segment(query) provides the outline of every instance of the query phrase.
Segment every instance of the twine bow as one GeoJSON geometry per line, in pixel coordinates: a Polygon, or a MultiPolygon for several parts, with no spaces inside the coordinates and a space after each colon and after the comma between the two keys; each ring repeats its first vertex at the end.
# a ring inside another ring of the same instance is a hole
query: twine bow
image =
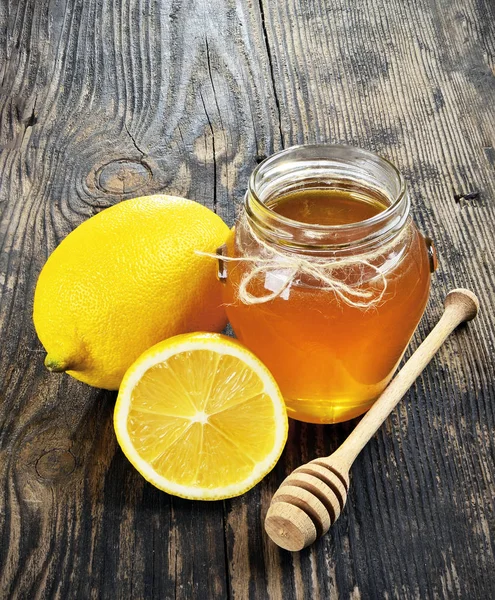
{"type": "Polygon", "coordinates": [[[292,285],[296,278],[302,275],[310,276],[320,283],[318,291],[331,291],[346,304],[352,307],[365,309],[379,304],[382,300],[387,289],[387,278],[380,268],[372,263],[374,259],[384,254],[399,242],[396,237],[392,240],[377,250],[365,254],[334,258],[330,260],[312,257],[306,258],[284,252],[266,243],[257,236],[250,226],[246,223],[250,234],[263,249],[265,257],[261,256],[242,256],[238,257],[220,256],[206,252],[196,251],[197,255],[206,256],[227,262],[252,264],[253,268],[244,273],[239,284],[238,297],[246,305],[262,304],[278,298],[292,285]],[[287,271],[285,281],[275,291],[259,296],[252,294],[247,287],[258,277],[274,272],[278,274],[282,271],[287,271]],[[338,277],[334,273],[350,267],[358,267],[361,271],[361,275],[356,283],[350,284],[338,277]],[[368,289],[362,288],[365,282],[363,274],[365,269],[371,270],[374,274],[366,279],[366,283],[377,278],[379,283],[376,288],[368,289]]]}

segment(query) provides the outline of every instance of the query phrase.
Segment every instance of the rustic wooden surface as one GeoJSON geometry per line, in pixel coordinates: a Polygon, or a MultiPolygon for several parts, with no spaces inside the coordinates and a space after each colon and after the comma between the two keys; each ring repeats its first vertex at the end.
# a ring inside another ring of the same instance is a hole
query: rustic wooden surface
{"type": "Polygon", "coordinates": [[[495,63],[495,3],[491,0],[208,0],[0,0],[0,215],[0,598],[133,598],[320,600],[339,598],[495,598],[495,393],[494,389],[495,63]],[[436,240],[441,262],[429,306],[413,342],[414,347],[441,314],[441,300],[451,286],[467,286],[479,294],[483,310],[477,320],[455,333],[355,463],[347,509],[328,536],[298,555],[280,551],[263,534],[261,517],[282,477],[301,462],[334,450],[353,427],[292,424],[288,446],[276,469],[250,493],[228,502],[198,503],[170,497],[146,483],[126,460],[116,444],[111,419],[115,395],[47,372],[31,321],[32,299],[37,276],[48,254],[69,231],[101,209],[133,195],[161,191],[188,196],[213,208],[231,224],[251,170],[261,158],[283,147],[316,141],[349,143],[378,151],[398,164],[409,180],[417,223],[436,240]]]}

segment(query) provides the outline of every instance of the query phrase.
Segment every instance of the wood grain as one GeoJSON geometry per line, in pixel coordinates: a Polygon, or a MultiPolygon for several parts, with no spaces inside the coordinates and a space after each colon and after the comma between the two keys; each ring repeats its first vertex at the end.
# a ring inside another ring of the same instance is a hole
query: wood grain
{"type": "MultiPolygon", "coordinates": [[[[265,530],[273,541],[282,548],[293,551],[298,551],[307,547],[328,531],[338,518],[346,502],[349,485],[349,472],[357,457],[433,358],[448,337],[460,324],[474,319],[479,311],[479,300],[470,290],[457,288],[449,292],[444,301],[445,312],[428,335],[410,357],[341,445],[330,456],[317,458],[300,466],[285,479],[273,496],[265,520],[265,530]]],[[[425,488],[424,494],[429,494],[425,488]]]]}
{"type": "Polygon", "coordinates": [[[262,0],[57,0],[3,0],[0,4],[0,340],[0,596],[10,598],[216,598],[288,600],[343,598],[495,598],[495,446],[494,335],[495,6],[491,0],[421,0],[409,3],[393,0],[290,0],[281,3],[262,0]],[[287,449],[274,471],[248,495],[221,503],[194,503],[163,495],[141,479],[116,446],[111,420],[114,395],[45,371],[31,319],[33,288],[45,259],[63,237],[86,218],[124,198],[160,191],[189,196],[213,208],[231,225],[251,171],[263,157],[284,146],[315,141],[350,143],[377,151],[394,161],[408,178],[417,223],[436,241],[440,259],[431,300],[412,346],[425,336],[441,312],[441,300],[450,287],[467,287],[479,294],[482,310],[477,321],[454,334],[354,465],[348,506],[330,534],[298,555],[279,551],[264,535],[261,523],[272,495],[286,474],[301,463],[333,451],[351,430],[352,424],[323,427],[292,423],[287,449]]]}

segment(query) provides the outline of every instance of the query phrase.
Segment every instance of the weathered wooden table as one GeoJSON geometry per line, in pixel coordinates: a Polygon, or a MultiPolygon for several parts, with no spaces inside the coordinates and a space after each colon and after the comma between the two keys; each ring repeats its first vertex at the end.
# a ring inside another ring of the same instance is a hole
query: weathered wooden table
{"type": "Polygon", "coordinates": [[[494,0],[188,0],[0,0],[1,157],[0,358],[0,597],[5,598],[140,598],[219,599],[448,598],[495,598],[495,401],[494,380],[495,18],[494,0]],[[449,287],[465,286],[479,293],[483,309],[478,319],[454,334],[360,457],[352,471],[353,484],[345,512],[331,532],[308,550],[293,554],[278,550],[264,535],[261,517],[282,477],[301,462],[332,451],[344,440],[354,424],[322,427],[292,423],[289,443],[276,469],[252,491],[228,502],[200,503],[173,498],[153,488],[131,467],[116,444],[111,418],[115,395],[47,372],[31,320],[33,290],[45,258],[68,232],[96,212],[125,198],[161,191],[186,196],[212,207],[231,225],[251,171],[263,157],[291,144],[312,142],[348,143],[374,150],[392,159],[407,175],[418,225],[436,240],[440,261],[429,306],[411,346],[415,347],[442,312],[441,302],[449,287]]]}

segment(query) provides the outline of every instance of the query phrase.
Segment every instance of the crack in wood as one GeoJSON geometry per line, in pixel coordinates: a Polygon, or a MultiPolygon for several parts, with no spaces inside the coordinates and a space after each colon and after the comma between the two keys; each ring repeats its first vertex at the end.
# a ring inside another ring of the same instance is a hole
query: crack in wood
{"type": "MultiPolygon", "coordinates": [[[[18,148],[26,149],[28,143],[32,132],[32,128],[36,125],[37,121],[35,110],[38,97],[36,94],[31,112],[31,114],[23,121],[24,125],[24,128],[22,132],[22,135],[16,145],[17,149],[18,148]]],[[[16,105],[16,109],[19,119],[19,111],[16,105]]]]}
{"type": "Polygon", "coordinates": [[[140,149],[136,142],[134,137],[133,136],[130,132],[128,128],[126,123],[124,121],[124,127],[132,142],[135,148],[141,155],[141,159],[145,157],[146,155],[146,153],[140,149]]]}
{"type": "MultiPolygon", "coordinates": [[[[224,139],[224,144],[225,150],[227,153],[227,142],[225,130],[223,123],[220,109],[212,73],[210,57],[210,53],[208,41],[208,37],[205,37],[205,41],[207,61],[208,71],[209,76],[213,93],[215,103],[220,124],[224,139]]],[[[215,212],[217,212],[216,208],[217,202],[217,191],[216,187],[217,185],[216,181],[217,177],[216,168],[216,162],[215,164],[215,187],[214,194],[215,200],[214,202],[215,212]]],[[[228,168],[227,170],[227,176],[226,185],[227,189],[230,189],[229,185],[228,174],[228,168]]],[[[215,153],[215,147],[213,147],[214,155],[215,153]]]]}
{"type": "Polygon", "coordinates": [[[269,66],[271,80],[278,118],[278,124],[281,143],[283,148],[285,145],[285,140],[282,127],[281,114],[281,107],[277,91],[272,54],[269,42],[267,29],[265,19],[265,14],[263,4],[263,0],[258,0],[259,9],[260,11],[262,31],[266,49],[269,66]]]}
{"type": "Polygon", "coordinates": [[[212,140],[212,148],[213,170],[213,209],[216,214],[217,210],[217,166],[215,144],[215,136],[214,129],[207,110],[203,96],[201,90],[199,92],[203,107],[208,123],[211,134],[212,140]]]}
{"type": "Polygon", "coordinates": [[[453,197],[456,203],[462,203],[463,199],[465,201],[478,200],[482,197],[479,191],[473,191],[471,192],[466,193],[462,194],[459,194],[455,193],[453,197]]]}

